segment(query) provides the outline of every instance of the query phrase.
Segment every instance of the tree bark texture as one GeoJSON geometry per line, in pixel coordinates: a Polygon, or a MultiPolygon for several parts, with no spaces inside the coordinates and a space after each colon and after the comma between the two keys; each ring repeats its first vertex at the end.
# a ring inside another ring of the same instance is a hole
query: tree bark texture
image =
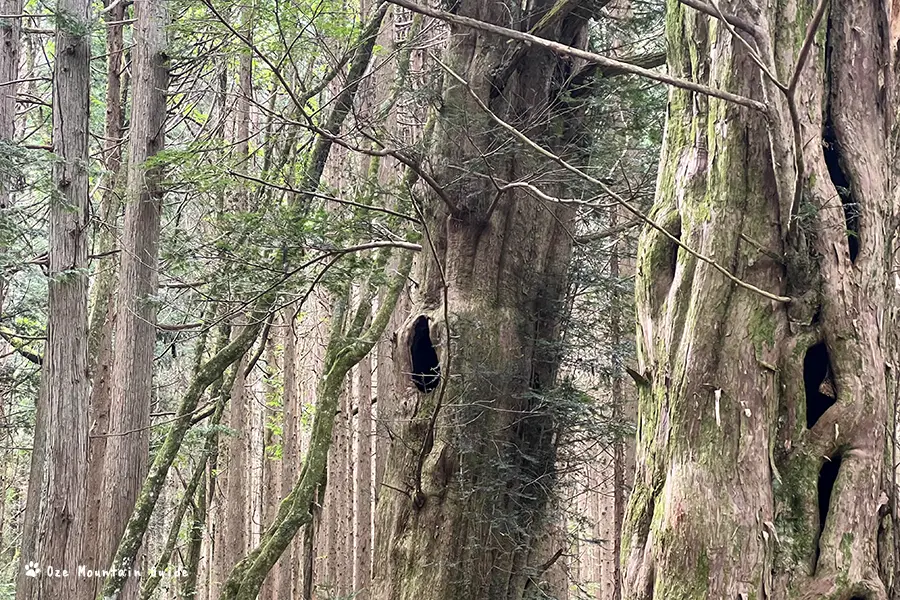
{"type": "MultiPolygon", "coordinates": [[[[667,16],[668,62],[671,73],[766,102],[767,115],[679,89],[670,91],[666,133],[653,218],[671,234],[751,284],[791,298],[791,303],[775,302],[733,284],[654,229],[646,229],[640,240],[636,280],[639,369],[646,380],[639,385],[637,472],[623,527],[624,598],[817,598],[881,600],[892,596],[893,545],[888,502],[893,495],[885,429],[890,424],[886,394],[886,305],[896,206],[889,188],[891,100],[888,3],[857,0],[830,3],[797,79],[795,111],[722,24],[671,0],[667,16]]],[[[756,26],[755,44],[772,74],[786,84],[791,78],[818,3],[802,0],[772,3],[750,1],[719,3],[723,11],[756,26]]]]}
{"type": "MultiPolygon", "coordinates": [[[[282,459],[280,463],[280,492],[278,497],[286,497],[289,493],[298,473],[295,457],[300,456],[300,418],[301,406],[297,376],[297,342],[294,317],[297,307],[292,304],[281,311],[281,330],[284,350],[283,365],[282,459]]],[[[279,561],[275,580],[276,598],[295,598],[294,585],[301,556],[298,540],[294,540],[284,553],[279,561]]]]}
{"type": "MultiPolygon", "coordinates": [[[[13,144],[15,140],[15,117],[17,84],[19,69],[21,29],[21,21],[17,19],[9,19],[0,24],[0,80],[3,84],[3,93],[0,97],[0,144],[13,144]]],[[[17,15],[22,12],[23,0],[3,0],[0,4],[0,11],[4,14],[13,14],[17,15]]],[[[0,211],[4,211],[10,207],[12,202],[11,193],[11,185],[5,181],[0,184],[0,211]]],[[[4,277],[0,274],[0,310],[3,306],[5,301],[7,283],[4,277]]],[[[11,174],[6,174],[5,179],[9,178],[11,174]]]]}
{"type": "MultiPolygon", "coordinates": [[[[0,141],[8,144],[14,142],[15,120],[15,105],[18,75],[19,71],[21,24],[20,19],[6,19],[0,26],[0,82],[4,83],[4,93],[0,98],[0,141]]],[[[24,0],[3,0],[0,4],[1,14],[21,15],[24,0]]],[[[10,194],[9,186],[4,185],[0,187],[0,209],[9,208],[10,194]]]]}
{"type": "MultiPolygon", "coordinates": [[[[378,600],[519,599],[535,591],[551,554],[534,541],[545,529],[548,497],[555,481],[555,423],[546,394],[553,389],[558,358],[556,347],[560,303],[570,252],[571,210],[561,205],[543,205],[525,193],[498,193],[491,176],[507,182],[541,173],[547,164],[510,143],[474,100],[468,88],[447,77],[432,157],[447,203],[434,196],[424,208],[428,225],[423,282],[410,318],[396,334],[394,356],[398,384],[395,389],[396,428],[377,505],[374,598],[378,600]],[[420,347],[422,329],[429,331],[431,344],[438,353],[442,382],[435,390],[422,394],[412,386],[413,346],[420,347]]],[[[561,152],[569,145],[579,111],[566,103],[565,82],[575,67],[570,60],[473,30],[454,27],[444,61],[470,82],[472,92],[520,130],[561,152]]],[[[534,2],[526,13],[519,2],[480,2],[463,0],[456,13],[525,31],[539,22],[555,3],[534,2]]],[[[567,3],[539,28],[542,35],[576,46],[584,45],[586,18],[573,3],[567,3]]]]}
{"type": "MultiPolygon", "coordinates": [[[[168,73],[166,51],[166,0],[143,0],[135,3],[135,23],[134,71],[126,200],[118,290],[118,300],[109,423],[111,435],[108,439],[104,464],[106,488],[98,532],[106,538],[100,551],[101,565],[106,565],[118,546],[141,489],[149,464],[149,432],[154,350],[156,342],[156,301],[162,189],[160,185],[161,169],[150,162],[164,147],[168,73]]],[[[123,598],[136,598],[139,590],[138,578],[130,578],[124,587],[123,598]]]]}
{"type": "MultiPolygon", "coordinates": [[[[111,263],[97,273],[92,292],[91,315],[88,335],[89,355],[89,367],[91,378],[89,459],[87,481],[88,489],[102,489],[109,427],[114,334],[116,317],[115,291],[117,283],[118,259],[110,257],[111,263]]],[[[120,3],[104,16],[109,23],[106,30],[107,74],[104,164],[108,181],[101,201],[100,214],[101,222],[96,226],[99,253],[114,251],[118,244],[117,220],[121,204],[119,189],[124,128],[122,81],[122,68],[124,60],[123,24],[126,6],[120,3]]],[[[101,545],[104,537],[98,533],[85,539],[82,556],[85,564],[101,565],[101,545]]],[[[104,495],[89,496],[86,517],[87,531],[99,531],[99,521],[104,495]]],[[[79,596],[94,599],[99,584],[98,580],[88,579],[80,583],[79,596]]],[[[107,551],[103,551],[103,560],[108,559],[107,551]]]]}
{"type": "Polygon", "coordinates": [[[372,445],[372,359],[368,355],[356,366],[356,394],[358,407],[357,418],[357,436],[355,470],[355,513],[356,522],[354,551],[353,582],[354,597],[360,600],[368,600],[370,595],[372,556],[372,464],[373,460],[372,445]]]}
{"type": "Polygon", "coordinates": [[[29,494],[39,494],[40,501],[29,504],[39,512],[35,555],[22,557],[23,561],[34,560],[42,567],[42,575],[17,591],[17,598],[56,598],[75,597],[75,578],[47,577],[43,568],[50,566],[60,569],[72,568],[79,563],[83,536],[86,490],[84,483],[87,470],[89,389],[88,368],[88,281],[86,276],[89,210],[88,139],[90,75],[90,3],[85,0],[58,0],[56,7],[59,16],[56,33],[53,90],[53,151],[57,158],[53,164],[52,177],[54,186],[50,200],[49,311],[48,337],[43,363],[42,383],[35,434],[35,451],[29,494]]]}

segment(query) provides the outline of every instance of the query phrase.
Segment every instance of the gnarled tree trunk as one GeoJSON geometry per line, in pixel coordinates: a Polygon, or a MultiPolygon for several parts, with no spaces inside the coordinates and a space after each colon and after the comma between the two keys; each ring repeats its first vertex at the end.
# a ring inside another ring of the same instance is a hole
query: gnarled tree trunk
{"type": "MultiPolygon", "coordinates": [[[[829,3],[797,82],[795,111],[720,22],[670,0],[666,24],[671,72],[766,102],[769,115],[678,89],[672,90],[654,219],[680,240],[753,285],[792,299],[782,303],[734,284],[656,230],[647,229],[641,238],[637,276],[640,388],[636,479],[624,526],[625,597],[632,598],[889,598],[893,548],[887,501],[892,495],[885,429],[891,425],[886,396],[885,303],[890,292],[889,257],[895,212],[889,188],[891,92],[887,3],[852,0],[829,3]]],[[[753,1],[721,2],[722,11],[756,26],[755,40],[745,33],[775,77],[788,84],[818,3],[804,0],[770,3],[753,1]]]]}
{"type": "MultiPolygon", "coordinates": [[[[554,483],[555,425],[548,393],[552,393],[557,362],[557,320],[570,251],[571,210],[560,204],[543,203],[517,190],[498,193],[491,176],[502,184],[542,172],[548,165],[512,143],[475,101],[469,88],[447,77],[433,156],[445,201],[433,194],[423,212],[429,215],[422,284],[411,316],[395,337],[396,426],[377,506],[374,600],[520,599],[537,583],[553,552],[540,551],[534,540],[543,533],[549,493],[554,483]],[[434,380],[432,346],[437,352],[442,382],[434,380]]],[[[444,62],[470,82],[471,90],[497,113],[523,131],[560,151],[568,141],[579,111],[566,103],[565,84],[575,68],[572,62],[544,50],[518,46],[491,34],[454,28],[444,62]]],[[[571,3],[559,3],[553,15],[543,20],[555,2],[532,2],[525,13],[520,2],[461,1],[456,13],[525,31],[537,25],[538,33],[578,47],[585,42],[586,16],[571,3]]],[[[553,193],[565,186],[537,182],[553,193]]]]}

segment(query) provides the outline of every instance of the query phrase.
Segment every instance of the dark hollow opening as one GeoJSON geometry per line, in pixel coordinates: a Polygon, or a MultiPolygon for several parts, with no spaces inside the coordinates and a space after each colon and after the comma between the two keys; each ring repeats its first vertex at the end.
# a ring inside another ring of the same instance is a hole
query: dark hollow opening
{"type": "MultiPolygon", "coordinates": [[[[817,488],[819,515],[819,538],[824,530],[834,486],[836,481],[841,463],[841,456],[837,455],[825,461],[819,474],[817,488]]],[[[820,551],[817,545],[817,560],[820,551]]]]}
{"type": "Polygon", "coordinates": [[[810,347],[807,351],[804,360],[804,383],[806,402],[806,419],[808,428],[812,428],[819,419],[836,401],[836,396],[828,351],[825,342],[810,347]]]}
{"type": "Polygon", "coordinates": [[[853,196],[850,182],[842,168],[840,162],[841,153],[840,145],[829,117],[823,129],[823,151],[825,160],[831,180],[841,200],[845,218],[849,253],[851,262],[855,262],[859,252],[860,217],[858,204],[853,196]]]}
{"type": "Polygon", "coordinates": [[[430,337],[428,318],[420,315],[413,324],[413,333],[410,345],[412,372],[411,379],[418,390],[423,393],[428,393],[437,388],[440,382],[440,368],[437,354],[430,337]]]}
{"type": "Polygon", "coordinates": [[[811,321],[811,325],[815,325],[821,323],[822,314],[822,310],[821,306],[819,306],[813,316],[811,321]]]}

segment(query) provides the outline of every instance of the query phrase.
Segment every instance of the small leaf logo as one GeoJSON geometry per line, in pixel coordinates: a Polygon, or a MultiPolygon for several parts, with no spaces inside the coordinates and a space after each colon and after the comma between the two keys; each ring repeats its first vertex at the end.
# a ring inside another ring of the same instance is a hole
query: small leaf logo
{"type": "Polygon", "coordinates": [[[37,577],[39,573],[39,566],[37,562],[31,561],[25,565],[25,575],[28,577],[37,577]]]}

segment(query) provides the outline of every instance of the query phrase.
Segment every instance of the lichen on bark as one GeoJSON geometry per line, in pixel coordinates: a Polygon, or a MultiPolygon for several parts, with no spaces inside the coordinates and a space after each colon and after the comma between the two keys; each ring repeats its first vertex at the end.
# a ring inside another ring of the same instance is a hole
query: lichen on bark
{"type": "MultiPolygon", "coordinates": [[[[884,5],[858,1],[831,3],[797,81],[797,123],[789,119],[788,101],[719,21],[670,0],[666,24],[671,73],[766,102],[767,116],[682,90],[672,90],[654,214],[680,224],[680,240],[717,261],[743,280],[793,300],[779,304],[732,285],[707,265],[678,257],[670,262],[660,233],[648,229],[641,237],[636,284],[639,368],[649,382],[640,388],[636,484],[624,526],[625,593],[628,598],[887,598],[893,584],[883,564],[894,562],[884,517],[892,490],[882,472],[886,460],[884,431],[893,422],[887,410],[883,307],[891,290],[884,229],[895,217],[888,190],[890,157],[889,130],[888,15],[884,5]],[[806,414],[819,391],[804,389],[805,355],[817,343],[827,347],[828,385],[836,400],[808,427],[806,414]],[[859,223],[848,221],[834,164],[858,203],[859,223]],[[800,177],[800,205],[794,205],[794,186],[800,177]],[[794,124],[805,144],[795,147],[794,124]],[[822,150],[827,129],[833,140],[822,150]]],[[[818,2],[785,0],[774,5],[756,1],[719,3],[723,11],[755,25],[757,32],[745,35],[774,75],[789,81],[818,2]]]]}

